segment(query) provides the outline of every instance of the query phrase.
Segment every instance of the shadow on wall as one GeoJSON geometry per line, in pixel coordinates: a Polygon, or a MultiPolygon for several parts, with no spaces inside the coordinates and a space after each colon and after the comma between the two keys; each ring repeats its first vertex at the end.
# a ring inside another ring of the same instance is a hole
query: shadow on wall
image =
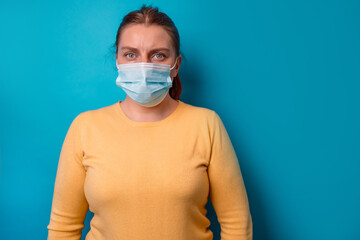
{"type": "Polygon", "coordinates": [[[86,235],[90,230],[90,222],[92,219],[94,215],[90,210],[89,210],[86,216],[86,218],[84,222],[85,226],[85,227],[82,231],[82,235],[81,240],[85,240],[86,235]]]}
{"type": "MultiPolygon", "coordinates": [[[[260,185],[257,178],[256,169],[251,168],[256,165],[251,165],[250,162],[253,162],[251,158],[244,150],[244,144],[241,144],[240,140],[241,136],[232,136],[232,142],[238,158],[246,189],[248,197],[253,224],[253,240],[276,240],[268,227],[268,222],[272,220],[267,218],[265,208],[264,198],[259,190],[261,188],[257,187],[260,185]]],[[[228,128],[229,133],[231,130],[231,125],[228,128]]]]}
{"type": "MultiPolygon", "coordinates": [[[[203,89],[206,83],[206,79],[203,77],[201,77],[202,66],[197,63],[201,62],[195,58],[195,54],[194,52],[188,61],[187,56],[182,55],[182,61],[179,73],[182,85],[182,91],[180,99],[184,102],[193,105],[198,106],[202,106],[206,105],[206,100],[208,96],[203,89]]],[[[187,51],[190,52],[192,51],[187,51]]]]}

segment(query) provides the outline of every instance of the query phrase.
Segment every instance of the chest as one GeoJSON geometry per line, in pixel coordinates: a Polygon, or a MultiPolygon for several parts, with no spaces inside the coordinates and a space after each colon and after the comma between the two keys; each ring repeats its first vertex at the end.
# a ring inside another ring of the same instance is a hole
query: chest
{"type": "Polygon", "coordinates": [[[209,186],[208,182],[207,167],[210,155],[209,141],[205,131],[199,128],[179,129],[170,129],[166,131],[156,131],[156,129],[137,129],[133,131],[109,130],[105,128],[100,131],[93,130],[89,141],[84,144],[84,153],[83,164],[86,169],[85,193],[90,206],[94,208],[105,205],[109,206],[120,203],[124,206],[143,201],[156,201],[160,198],[169,202],[184,204],[191,204],[201,202],[207,199],[209,186]]]}

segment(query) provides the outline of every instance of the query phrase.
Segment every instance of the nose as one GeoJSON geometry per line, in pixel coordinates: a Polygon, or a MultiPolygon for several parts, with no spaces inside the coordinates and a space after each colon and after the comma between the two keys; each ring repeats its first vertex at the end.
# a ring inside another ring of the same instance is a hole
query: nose
{"type": "Polygon", "coordinates": [[[143,54],[141,57],[141,62],[150,63],[151,62],[149,58],[148,58],[146,54],[143,54]]]}

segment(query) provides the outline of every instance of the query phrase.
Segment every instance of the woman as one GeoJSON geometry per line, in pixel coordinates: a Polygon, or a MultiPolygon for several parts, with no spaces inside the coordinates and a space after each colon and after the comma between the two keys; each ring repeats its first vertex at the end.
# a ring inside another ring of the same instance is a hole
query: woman
{"type": "Polygon", "coordinates": [[[116,82],[127,94],[126,99],[109,106],[79,114],[73,121],[64,140],[60,156],[56,179],[48,233],[48,239],[80,239],[88,209],[94,213],[86,240],[125,240],[150,239],[209,240],[213,238],[213,233],[208,229],[210,222],[206,216],[206,206],[209,195],[221,227],[221,239],[252,239],[252,222],[246,193],[237,157],[225,128],[218,114],[212,110],[194,106],[180,101],[181,85],[178,73],[181,62],[179,34],[174,24],[168,16],[154,8],[143,6],[140,10],[131,12],[122,19],[116,38],[116,61],[119,74],[116,82]]]}

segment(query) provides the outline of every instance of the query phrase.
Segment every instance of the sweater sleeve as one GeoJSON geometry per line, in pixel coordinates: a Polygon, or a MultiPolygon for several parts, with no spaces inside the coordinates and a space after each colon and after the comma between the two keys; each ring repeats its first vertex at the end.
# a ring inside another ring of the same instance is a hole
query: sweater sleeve
{"type": "Polygon", "coordinates": [[[218,219],[221,229],[221,240],[252,240],[253,234],[252,218],[250,212],[248,199],[241,172],[238,160],[230,139],[221,119],[215,111],[213,111],[212,126],[210,127],[211,149],[211,154],[208,169],[210,188],[210,198],[218,219]]]}
{"type": "Polygon", "coordinates": [[[81,230],[85,227],[84,222],[88,209],[88,203],[84,194],[84,184],[86,173],[85,169],[82,163],[83,152],[82,151],[79,119],[80,114],[74,119],[69,128],[64,141],[62,147],[58,164],[57,172],[55,181],[53,198],[49,225],[47,226],[48,232],[48,240],[66,239],[67,240],[81,240],[81,230]]]}

